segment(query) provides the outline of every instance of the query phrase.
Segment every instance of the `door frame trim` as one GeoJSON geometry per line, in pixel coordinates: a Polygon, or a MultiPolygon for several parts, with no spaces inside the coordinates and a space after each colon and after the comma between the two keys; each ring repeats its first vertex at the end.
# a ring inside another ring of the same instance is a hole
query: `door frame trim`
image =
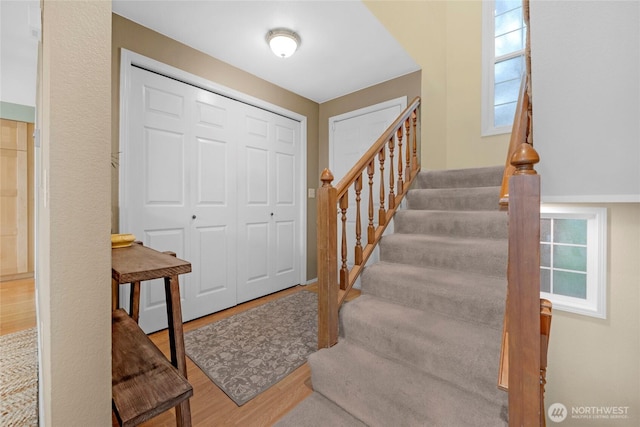
{"type": "Polygon", "coordinates": [[[126,188],[124,184],[128,180],[125,175],[126,167],[121,166],[127,162],[124,148],[128,143],[129,107],[128,95],[131,84],[131,70],[134,65],[148,70],[218,94],[291,119],[300,123],[300,158],[297,165],[300,172],[300,182],[305,183],[299,187],[299,202],[300,225],[298,230],[299,238],[299,259],[300,271],[299,284],[306,284],[307,258],[307,201],[306,197],[307,187],[307,117],[295,112],[196,75],[129,50],[121,48],[119,106],[119,139],[118,143],[120,154],[118,171],[119,207],[119,230],[126,228],[126,216],[122,213],[127,210],[126,202],[126,188]]]}

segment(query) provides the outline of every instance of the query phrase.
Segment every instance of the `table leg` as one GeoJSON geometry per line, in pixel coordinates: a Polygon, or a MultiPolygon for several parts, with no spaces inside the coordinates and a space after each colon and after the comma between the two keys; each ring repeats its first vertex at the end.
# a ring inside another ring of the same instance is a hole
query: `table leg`
{"type": "Polygon", "coordinates": [[[114,278],[113,280],[112,278],[112,311],[115,311],[118,307],[119,309],[119,285],[114,278]]]}
{"type": "MultiPolygon", "coordinates": [[[[169,337],[171,353],[171,362],[185,378],[187,378],[186,361],[186,357],[184,347],[184,342],[183,327],[181,309],[180,292],[178,276],[165,277],[165,290],[167,306],[168,326],[169,337]]],[[[190,427],[191,423],[190,404],[188,399],[176,406],[176,418],[178,427],[190,427]]]]}
{"type": "Polygon", "coordinates": [[[130,315],[137,324],[139,320],[139,312],[140,290],[140,281],[130,283],[130,315]]]}

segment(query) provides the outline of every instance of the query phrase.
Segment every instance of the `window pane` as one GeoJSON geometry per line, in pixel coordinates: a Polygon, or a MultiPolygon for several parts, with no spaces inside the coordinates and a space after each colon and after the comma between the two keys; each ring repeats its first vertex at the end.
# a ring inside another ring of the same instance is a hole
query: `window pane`
{"type": "Polygon", "coordinates": [[[540,291],[550,293],[550,279],[551,271],[547,269],[541,269],[540,274],[540,291]]]}
{"type": "Polygon", "coordinates": [[[551,219],[547,218],[543,218],[540,222],[540,238],[541,242],[550,242],[551,240],[551,219]]]}
{"type": "Polygon", "coordinates": [[[524,49],[523,34],[523,30],[518,30],[500,36],[495,38],[495,57],[500,57],[500,56],[519,51],[524,49]]]}
{"type": "Polygon", "coordinates": [[[563,269],[581,271],[586,272],[587,268],[587,247],[564,246],[554,245],[553,250],[553,260],[554,268],[559,268],[563,269]]]}
{"type": "Polygon", "coordinates": [[[495,3],[495,15],[499,15],[517,7],[521,7],[523,1],[519,0],[496,0],[495,3]]]}
{"type": "Polygon", "coordinates": [[[516,101],[511,103],[502,105],[494,107],[494,126],[499,126],[512,125],[516,107],[516,101]]]}
{"type": "Polygon", "coordinates": [[[497,15],[495,19],[495,24],[494,35],[499,36],[507,33],[513,31],[523,28],[522,7],[515,9],[501,15],[497,15]]]}
{"type": "Polygon", "coordinates": [[[587,295],[586,278],[586,274],[557,271],[553,271],[553,293],[577,298],[586,299],[587,295]]]}
{"type": "Polygon", "coordinates": [[[494,95],[494,104],[499,105],[508,103],[513,102],[517,102],[519,92],[520,84],[520,79],[515,79],[517,80],[512,80],[501,83],[495,84],[494,95]]]}
{"type": "Polygon", "coordinates": [[[556,219],[554,223],[554,242],[563,243],[579,244],[586,245],[587,243],[587,220],[577,219],[556,219]]]}
{"type": "Polygon", "coordinates": [[[551,245],[547,244],[541,244],[540,247],[540,265],[544,267],[551,267],[551,245]]]}
{"type": "Polygon", "coordinates": [[[517,79],[520,81],[522,75],[523,65],[523,56],[518,56],[518,57],[496,63],[494,71],[495,76],[494,79],[495,83],[499,83],[510,80],[517,79]]]}

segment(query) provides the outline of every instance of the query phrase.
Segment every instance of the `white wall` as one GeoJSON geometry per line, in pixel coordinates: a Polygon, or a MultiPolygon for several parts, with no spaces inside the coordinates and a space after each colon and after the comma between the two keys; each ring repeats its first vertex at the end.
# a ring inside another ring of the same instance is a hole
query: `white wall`
{"type": "Polygon", "coordinates": [[[570,416],[558,426],[640,426],[640,239],[640,106],[640,1],[548,1],[532,0],[531,5],[531,29],[534,144],[542,160],[536,168],[541,177],[543,202],[583,202],[608,209],[607,273],[607,319],[598,319],[554,310],[552,321],[547,379],[546,408],[555,403],[565,404],[570,416]],[[611,407],[626,407],[626,419],[580,419],[573,411],[611,407]]]}
{"type": "Polygon", "coordinates": [[[531,33],[534,131],[534,144],[542,159],[537,169],[541,176],[543,202],[640,202],[640,1],[540,1],[534,0],[531,4],[531,33]]]}

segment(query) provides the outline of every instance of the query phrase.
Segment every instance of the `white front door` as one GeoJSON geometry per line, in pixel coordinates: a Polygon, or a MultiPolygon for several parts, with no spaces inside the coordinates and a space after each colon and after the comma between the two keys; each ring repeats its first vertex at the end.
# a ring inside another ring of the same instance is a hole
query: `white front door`
{"type": "MultiPolygon", "coordinates": [[[[121,188],[121,231],[132,233],[146,245],[161,251],[169,250],[192,263],[192,273],[180,277],[183,318],[186,321],[230,307],[244,301],[300,283],[300,241],[298,234],[300,217],[298,184],[300,171],[296,168],[299,157],[299,122],[136,67],[132,67],[129,92],[127,141],[122,145],[123,184],[121,188]]],[[[167,327],[164,286],[157,280],[141,288],[140,325],[146,333],[167,327]]]]}

